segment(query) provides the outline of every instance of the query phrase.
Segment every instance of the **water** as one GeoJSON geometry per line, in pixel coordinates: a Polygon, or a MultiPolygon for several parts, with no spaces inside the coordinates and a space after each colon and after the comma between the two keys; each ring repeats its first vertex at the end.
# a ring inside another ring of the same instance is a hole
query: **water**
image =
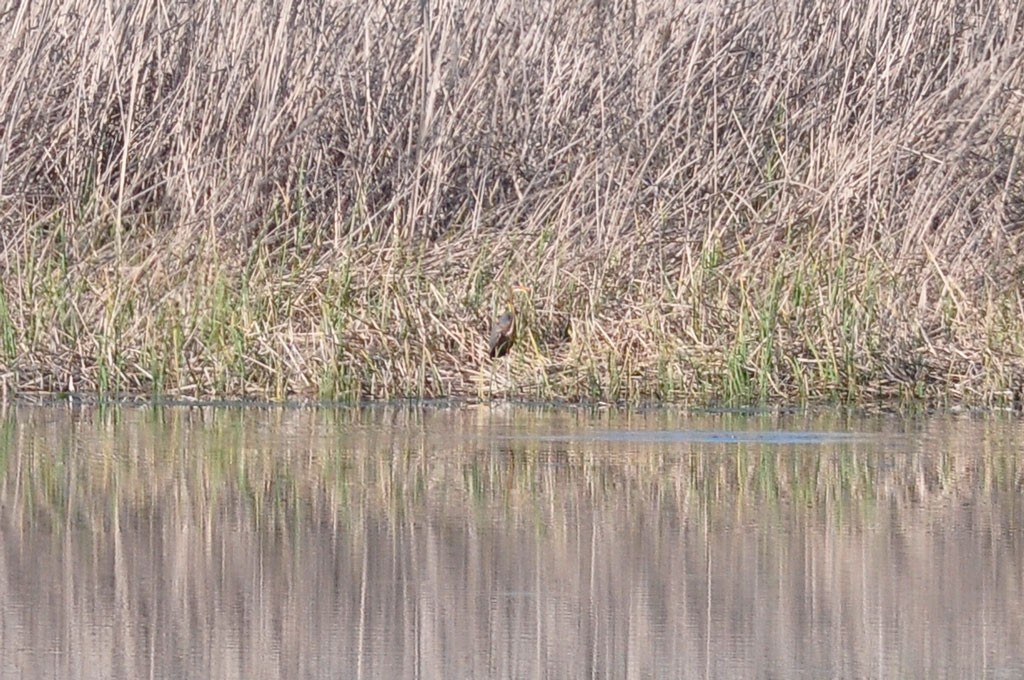
{"type": "Polygon", "coordinates": [[[494,407],[344,410],[229,408],[16,407],[0,414],[0,678],[699,678],[1024,677],[1024,590],[1022,426],[1010,416],[875,417],[646,413],[494,407]]]}

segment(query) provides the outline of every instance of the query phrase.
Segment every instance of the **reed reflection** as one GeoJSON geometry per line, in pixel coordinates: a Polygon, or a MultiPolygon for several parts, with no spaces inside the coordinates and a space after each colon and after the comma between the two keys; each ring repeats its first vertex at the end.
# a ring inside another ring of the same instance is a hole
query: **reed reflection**
{"type": "Polygon", "coordinates": [[[315,411],[194,408],[98,410],[18,407],[2,422],[3,478],[0,487],[0,600],[5,632],[0,638],[0,675],[28,677],[395,677],[563,677],[972,676],[1022,669],[1022,571],[1019,426],[996,419],[861,420],[571,412],[454,410],[315,411]],[[873,436],[818,444],[766,442],[712,443],[641,436],[674,431],[858,431],[873,436]],[[594,436],[607,431],[640,433],[617,438],[594,436]]]}

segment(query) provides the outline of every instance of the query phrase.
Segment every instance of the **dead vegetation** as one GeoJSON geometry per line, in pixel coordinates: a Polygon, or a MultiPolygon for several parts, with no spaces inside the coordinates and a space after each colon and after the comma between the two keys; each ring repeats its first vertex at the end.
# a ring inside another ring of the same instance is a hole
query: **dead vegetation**
{"type": "Polygon", "coordinates": [[[1016,403],[1024,384],[1021,139],[1024,117],[1021,9],[1011,0],[832,4],[801,0],[772,2],[418,3],[284,2],[158,3],[145,0],[108,7],[74,0],[8,1],[0,8],[0,255],[0,380],[6,393],[67,391],[344,399],[436,396],[679,401],[692,403],[933,401],[993,405],[1016,403]],[[486,333],[513,279],[535,291],[508,374],[486,359],[486,333]]]}

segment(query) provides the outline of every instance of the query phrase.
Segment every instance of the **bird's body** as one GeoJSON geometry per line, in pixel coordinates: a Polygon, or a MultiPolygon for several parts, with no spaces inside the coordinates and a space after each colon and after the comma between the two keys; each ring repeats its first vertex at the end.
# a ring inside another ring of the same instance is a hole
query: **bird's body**
{"type": "Polygon", "coordinates": [[[510,309],[501,315],[492,328],[489,340],[489,348],[488,353],[491,358],[499,358],[505,356],[511,348],[515,341],[516,337],[516,322],[514,310],[510,309]]]}
{"type": "Polygon", "coordinates": [[[508,300],[508,308],[498,319],[492,327],[488,344],[488,354],[492,359],[504,357],[510,350],[516,341],[518,328],[517,313],[515,305],[514,294],[518,292],[529,293],[529,289],[519,285],[514,285],[509,289],[508,300]]]}

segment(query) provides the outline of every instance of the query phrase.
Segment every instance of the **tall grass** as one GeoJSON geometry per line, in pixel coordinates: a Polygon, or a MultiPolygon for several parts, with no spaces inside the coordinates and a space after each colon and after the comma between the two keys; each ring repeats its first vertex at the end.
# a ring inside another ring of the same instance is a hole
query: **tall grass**
{"type": "Polygon", "coordinates": [[[1014,402],[1024,380],[1021,136],[1024,123],[1021,8],[1011,0],[889,3],[751,2],[464,2],[392,3],[253,1],[95,4],[74,0],[0,1],[0,268],[0,375],[5,391],[80,391],[348,399],[454,395],[710,402],[919,400],[995,404],[1014,402]],[[526,337],[505,367],[487,361],[483,337],[513,280],[533,288],[526,337]]]}

